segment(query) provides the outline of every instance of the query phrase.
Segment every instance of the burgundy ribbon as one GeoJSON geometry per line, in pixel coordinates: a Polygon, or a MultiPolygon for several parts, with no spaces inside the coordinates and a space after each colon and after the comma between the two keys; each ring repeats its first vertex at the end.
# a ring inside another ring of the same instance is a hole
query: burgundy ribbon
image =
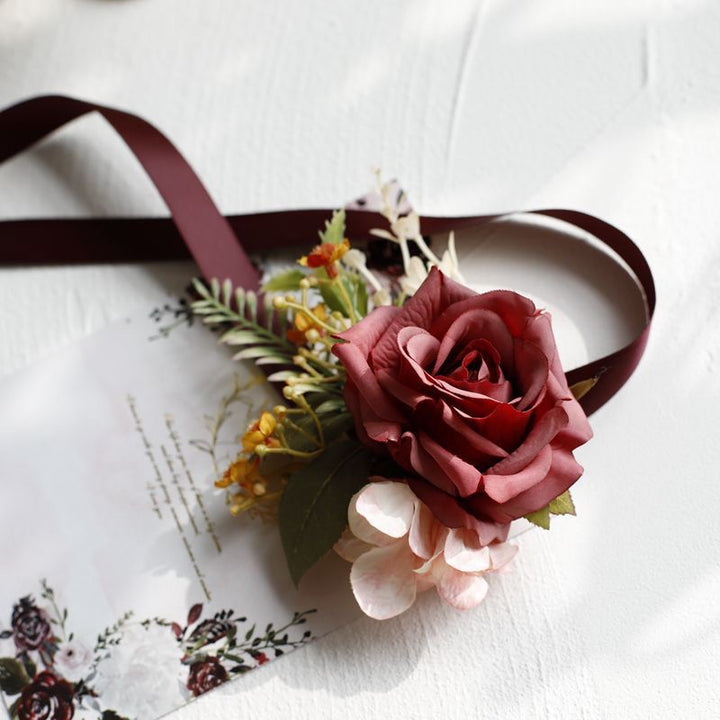
{"type": "MultiPolygon", "coordinates": [[[[150,177],[170,210],[171,219],[155,218],[61,219],[5,221],[0,224],[0,262],[7,264],[37,264],[142,261],[193,257],[206,278],[229,278],[235,285],[256,289],[260,278],[244,252],[307,244],[330,214],[330,210],[298,210],[223,217],[195,172],[171,142],[148,122],[130,113],[63,96],[44,96],[27,100],[0,112],[0,163],[22,151],[65,124],[95,110],[109,122],[128,145],[150,177]]],[[[647,323],[637,337],[622,349],[567,373],[569,385],[592,378],[599,380],[580,401],[588,416],[610,399],[633,373],[645,349],[656,301],[653,277],[645,257],[632,240],[615,227],[595,217],[572,210],[548,209],[531,212],[562,220],[589,233],[616,252],[634,272],[644,291],[648,309],[647,323]]],[[[441,233],[484,225],[499,215],[447,218],[421,217],[423,234],[441,233]]],[[[374,212],[347,210],[348,236],[352,239],[367,236],[370,229],[385,226],[385,220],[374,212]]]]}

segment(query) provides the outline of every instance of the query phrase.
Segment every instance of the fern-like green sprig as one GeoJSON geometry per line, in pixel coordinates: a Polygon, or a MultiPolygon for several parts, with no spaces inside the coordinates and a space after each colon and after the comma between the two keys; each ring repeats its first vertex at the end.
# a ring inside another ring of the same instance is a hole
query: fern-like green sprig
{"type": "Polygon", "coordinates": [[[280,311],[273,306],[271,296],[266,295],[263,302],[264,318],[259,317],[257,295],[253,292],[238,288],[234,290],[229,279],[223,282],[213,279],[208,287],[199,280],[193,279],[193,286],[200,298],[192,303],[193,313],[202,316],[204,324],[222,327],[230,327],[220,336],[220,342],[233,346],[244,346],[233,359],[251,359],[258,365],[271,364],[292,364],[296,349],[285,337],[287,322],[287,310],[280,311]]]}

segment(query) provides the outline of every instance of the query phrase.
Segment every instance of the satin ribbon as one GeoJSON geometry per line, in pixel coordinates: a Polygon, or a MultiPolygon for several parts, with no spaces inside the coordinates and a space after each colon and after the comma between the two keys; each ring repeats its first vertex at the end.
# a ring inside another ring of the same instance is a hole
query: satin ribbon
{"type": "MultiPolygon", "coordinates": [[[[123,111],[64,96],[38,96],[0,111],[0,162],[13,157],[63,125],[87,113],[98,112],[112,125],[143,166],[170,210],[171,219],[157,218],[64,219],[0,221],[0,264],[88,263],[166,260],[193,256],[205,278],[229,278],[234,285],[257,290],[260,276],[244,252],[300,245],[304,248],[330,214],[331,210],[295,210],[223,217],[195,172],[170,140],[147,121],[123,111]]],[[[617,351],[566,373],[569,385],[597,377],[597,383],[579,400],[588,416],[604,404],[626,383],[639,363],[646,346],[656,302],[653,276],[643,253],[627,235],[599,218],[573,210],[545,209],[530,213],[556,218],[588,232],[617,253],[633,271],[644,292],[648,310],[646,325],[631,343],[617,351]]],[[[446,218],[421,217],[422,233],[428,235],[481,226],[501,215],[446,218]]],[[[384,218],[369,211],[347,210],[347,232],[350,239],[367,237],[370,229],[387,226],[384,218]]]]}

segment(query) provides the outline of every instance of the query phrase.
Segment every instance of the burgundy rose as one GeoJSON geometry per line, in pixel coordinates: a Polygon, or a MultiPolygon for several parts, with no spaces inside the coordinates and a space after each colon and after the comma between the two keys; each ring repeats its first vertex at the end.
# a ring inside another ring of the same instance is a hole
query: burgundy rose
{"type": "Polygon", "coordinates": [[[29,596],[21,599],[19,603],[14,606],[11,619],[15,645],[20,650],[35,650],[41,647],[44,642],[52,636],[51,625],[45,612],[36,606],[29,596]]]}
{"type": "Polygon", "coordinates": [[[187,683],[187,688],[192,692],[195,697],[203,694],[224,683],[228,678],[228,674],[226,670],[222,665],[217,657],[207,657],[206,659],[195,662],[190,667],[187,683]]]}
{"type": "Polygon", "coordinates": [[[433,269],[421,288],[403,307],[381,307],[339,336],[345,341],[332,348],[347,370],[345,400],[355,420],[357,434],[364,443],[391,456],[408,473],[410,487],[446,526],[475,528],[487,542],[506,533],[507,528],[488,526],[487,522],[504,524],[543,507],[570,487],[583,473],[571,452],[593,436],[586,417],[569,390],[558,356],[549,314],[537,310],[530,300],[509,290],[477,294],[433,269]]]}
{"type": "Polygon", "coordinates": [[[73,686],[65,680],[60,679],[52,673],[47,671],[39,674],[32,683],[24,688],[16,705],[17,720],[71,720],[74,714],[73,694],[74,696],[73,686]]]}

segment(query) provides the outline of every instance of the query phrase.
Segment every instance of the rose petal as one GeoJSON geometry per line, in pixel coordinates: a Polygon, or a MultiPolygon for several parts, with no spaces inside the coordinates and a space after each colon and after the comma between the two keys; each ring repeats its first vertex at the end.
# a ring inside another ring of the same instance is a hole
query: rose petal
{"type": "Polygon", "coordinates": [[[353,564],[350,574],[351,585],[356,601],[365,614],[379,620],[391,618],[407,610],[414,602],[417,591],[417,581],[413,570],[415,559],[406,541],[402,539],[382,548],[376,548],[364,554],[353,564]]]}
{"type": "MultiPolygon", "coordinates": [[[[479,494],[463,501],[471,513],[490,518],[499,523],[508,522],[543,508],[552,500],[562,494],[582,475],[583,469],[575,460],[571,452],[563,448],[552,445],[552,463],[547,475],[541,482],[504,503],[498,503],[486,496],[479,494]]],[[[413,487],[413,491],[425,501],[421,494],[413,487]]]]}
{"type": "Polygon", "coordinates": [[[504,503],[523,492],[531,488],[545,480],[552,464],[553,453],[549,446],[545,446],[538,453],[534,459],[521,470],[513,474],[496,474],[494,467],[484,475],[484,490],[490,498],[500,503],[504,503]]]}
{"type": "Polygon", "coordinates": [[[476,297],[476,293],[446,277],[436,268],[432,268],[427,277],[415,295],[404,303],[400,312],[396,314],[387,330],[378,341],[371,353],[372,364],[376,370],[385,369],[390,370],[394,364],[397,354],[396,338],[401,328],[412,326],[428,328],[433,320],[437,317],[450,305],[469,298],[476,297]]]}
{"type": "MultiPolygon", "coordinates": [[[[455,454],[449,451],[430,437],[427,433],[421,432],[418,436],[418,446],[432,457],[445,475],[448,481],[454,485],[459,495],[464,497],[476,493],[482,484],[483,475],[477,468],[455,454]]],[[[420,475],[432,480],[429,476],[419,471],[420,475]]]]}
{"type": "Polygon", "coordinates": [[[453,353],[474,339],[479,338],[489,341],[498,353],[502,363],[507,368],[513,361],[513,338],[507,327],[498,315],[481,307],[477,307],[477,300],[461,314],[456,315],[455,321],[439,335],[434,325],[430,332],[441,340],[432,374],[437,375],[453,353]]]}
{"type": "MultiPolygon", "coordinates": [[[[357,324],[352,326],[347,330],[339,334],[338,337],[350,343],[360,350],[360,352],[367,356],[401,310],[395,306],[381,306],[375,308],[363,321],[362,325],[357,324]]],[[[340,357],[337,351],[341,349],[345,343],[341,343],[333,346],[333,353],[340,357]]]]}
{"type": "MultiPolygon", "coordinates": [[[[509,520],[505,520],[501,523],[489,522],[484,521],[466,511],[459,503],[459,499],[444,493],[429,483],[417,478],[409,478],[408,483],[410,487],[422,502],[427,506],[442,525],[449,528],[465,527],[474,530],[478,535],[482,544],[487,545],[496,540],[503,542],[507,537],[510,527],[509,520]]],[[[470,505],[476,502],[477,498],[484,498],[484,496],[477,496],[462,502],[470,505]]]]}
{"type": "Polygon", "coordinates": [[[425,449],[413,433],[405,432],[397,444],[388,448],[393,458],[405,469],[412,471],[442,490],[450,494],[456,494],[457,490],[453,482],[442,468],[425,449]]]}
{"type": "Polygon", "coordinates": [[[491,555],[489,547],[482,545],[476,532],[465,528],[458,528],[449,530],[445,543],[444,556],[445,562],[450,566],[462,572],[485,572],[491,568],[491,555]]]}
{"type": "Polygon", "coordinates": [[[529,465],[537,456],[541,450],[549,445],[561,429],[567,425],[568,419],[567,413],[560,407],[556,407],[550,410],[537,420],[535,425],[520,446],[506,458],[500,461],[486,472],[493,474],[510,475],[518,472],[529,465]]]}

